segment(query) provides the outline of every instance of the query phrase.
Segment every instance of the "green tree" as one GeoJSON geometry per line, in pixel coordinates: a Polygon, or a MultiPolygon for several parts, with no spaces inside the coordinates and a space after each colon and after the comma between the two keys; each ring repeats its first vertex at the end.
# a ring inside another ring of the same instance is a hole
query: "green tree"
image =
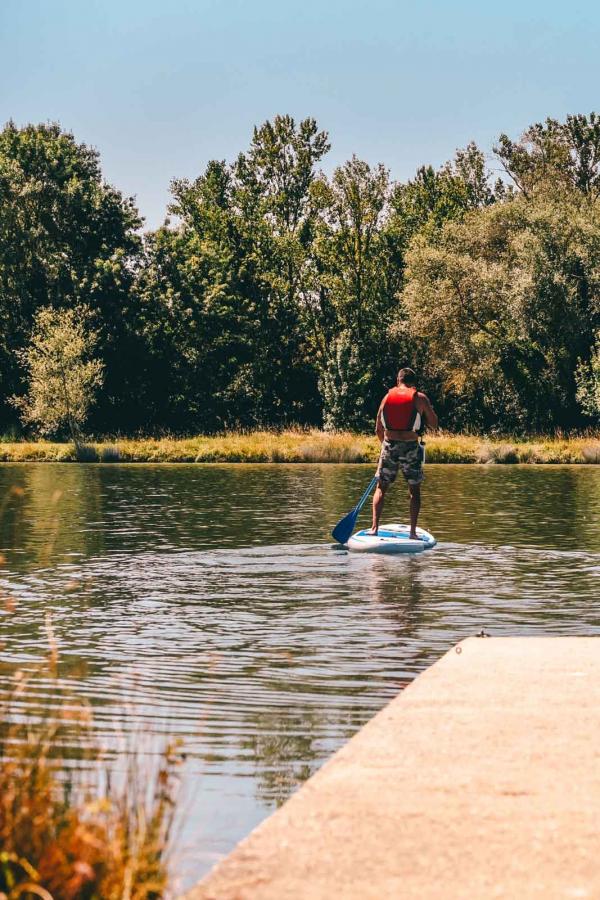
{"type": "Polygon", "coordinates": [[[316,176],[316,167],[330,147],[327,134],[319,130],[314,119],[309,118],[296,123],[291,116],[278,116],[255,130],[250,150],[239,156],[233,169],[235,183],[234,200],[243,222],[242,228],[250,243],[252,257],[256,262],[255,273],[259,282],[255,308],[256,340],[252,368],[244,375],[244,381],[250,380],[264,400],[257,416],[273,423],[318,421],[317,372],[310,355],[306,334],[304,313],[310,299],[312,266],[312,248],[316,218],[312,189],[316,176]]]}
{"type": "Polygon", "coordinates": [[[144,316],[151,320],[145,330],[163,358],[172,355],[172,368],[168,374],[171,396],[167,419],[176,428],[183,422],[211,430],[238,425],[278,424],[318,420],[317,373],[308,354],[302,319],[311,260],[310,247],[315,216],[310,193],[318,162],[328,148],[327,137],[310,118],[297,124],[290,116],[278,117],[255,130],[250,149],[230,165],[214,160],[196,181],[174,181],[172,211],[181,221],[176,229],[164,229],[146,241],[146,261],[138,283],[144,316]]]}
{"type": "Polygon", "coordinates": [[[100,360],[90,358],[97,341],[97,333],[88,327],[89,311],[83,308],[57,310],[47,307],[36,311],[31,342],[27,348],[15,353],[27,372],[28,391],[26,395],[12,398],[13,405],[20,410],[23,421],[36,426],[41,434],[54,434],[67,427],[75,446],[80,449],[81,430],[87,419],[96,391],[102,383],[103,364],[100,360]]]}
{"type": "Polygon", "coordinates": [[[446,224],[434,241],[422,234],[408,254],[408,277],[403,299],[411,333],[426,344],[428,368],[439,376],[450,399],[455,425],[512,430],[542,430],[557,426],[571,427],[579,422],[575,377],[577,360],[589,361],[600,311],[600,210],[576,193],[560,191],[531,199],[524,195],[470,214],[461,222],[446,224]]]}
{"type": "Polygon", "coordinates": [[[449,220],[461,220],[468,211],[490,205],[495,201],[498,190],[503,193],[502,185],[497,184],[493,189],[489,183],[489,175],[486,168],[484,155],[473,142],[464,149],[458,150],[453,161],[447,163],[437,171],[431,166],[423,166],[419,168],[414,179],[395,185],[390,200],[392,224],[405,250],[415,234],[426,232],[430,237],[449,220]]]}
{"type": "Polygon", "coordinates": [[[305,306],[306,331],[312,338],[312,350],[320,372],[319,384],[323,403],[324,422],[327,428],[360,428],[369,425],[382,392],[398,367],[399,344],[391,338],[389,327],[393,320],[402,274],[398,264],[395,235],[387,229],[390,186],[388,171],[381,165],[373,167],[355,157],[334,171],[331,181],[322,177],[314,186],[315,202],[320,210],[314,245],[315,272],[312,296],[305,306]]]}
{"type": "Polygon", "coordinates": [[[361,356],[358,345],[349,331],[343,331],[334,337],[328,349],[320,375],[319,386],[323,403],[323,425],[326,430],[333,430],[353,428],[359,429],[366,425],[365,407],[368,403],[372,377],[372,369],[361,356]]]}
{"type": "Polygon", "coordinates": [[[178,218],[142,238],[135,205],[103,181],[98,154],[55,125],[6,126],[0,133],[0,415],[7,425],[15,414],[7,398],[23,392],[23,373],[14,350],[26,348],[38,310],[75,310],[85,304],[104,370],[103,384],[88,420],[95,431],[170,429],[189,432],[292,423],[324,424],[329,428],[368,428],[378,401],[402,364],[413,364],[425,374],[426,385],[449,423],[469,427],[524,430],[578,425],[597,410],[600,256],[600,118],[593,113],[533,124],[517,142],[501,134],[496,151],[506,177],[492,185],[482,152],[472,143],[438,170],[423,165],[408,183],[391,184],[387,170],[354,157],[328,177],[318,171],[330,141],[314,120],[279,116],[255,129],[248,149],[231,162],[212,161],[195,181],[174,180],[171,212],[178,218]]]}
{"type": "MultiPolygon", "coordinates": [[[[58,125],[30,125],[19,129],[10,121],[0,133],[0,390],[3,400],[20,389],[20,373],[13,350],[25,346],[36,311],[41,307],[72,308],[85,302],[94,312],[100,329],[99,340],[107,367],[107,377],[98,420],[110,428],[117,420],[128,425],[135,401],[137,327],[130,294],[134,266],[141,243],[136,232],[141,223],[133,203],[103,181],[97,151],[76,142],[72,134],[62,131],[58,125]]],[[[9,416],[9,407],[0,405],[0,416],[9,416]]]]}
{"type": "Polygon", "coordinates": [[[505,170],[520,192],[529,196],[538,189],[551,185],[554,190],[559,187],[577,190],[592,201],[600,198],[600,117],[593,112],[588,116],[580,114],[567,116],[564,123],[548,117],[544,123],[535,123],[526,130],[519,141],[513,141],[505,134],[501,134],[495,151],[505,170]]]}
{"type": "Polygon", "coordinates": [[[599,332],[590,353],[589,362],[579,360],[575,373],[576,389],[576,397],[584,413],[592,419],[597,421],[600,416],[600,332],[599,332]]]}
{"type": "Polygon", "coordinates": [[[242,229],[231,196],[231,171],[224,163],[213,162],[193,185],[176,183],[177,211],[182,223],[176,228],[162,228],[147,237],[145,263],[138,276],[137,285],[140,312],[152,367],[152,390],[146,400],[156,423],[178,430],[216,430],[242,423],[252,425],[263,397],[258,397],[251,375],[256,345],[260,339],[255,311],[260,302],[260,286],[247,237],[242,229]]]}

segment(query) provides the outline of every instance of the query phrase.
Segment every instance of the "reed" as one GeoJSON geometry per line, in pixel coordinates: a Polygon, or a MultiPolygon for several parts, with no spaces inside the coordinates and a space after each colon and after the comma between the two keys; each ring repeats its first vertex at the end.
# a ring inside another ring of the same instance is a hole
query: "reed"
{"type": "Polygon", "coordinates": [[[168,746],[152,765],[133,752],[126,755],[126,771],[117,778],[96,743],[89,708],[66,694],[56,672],[56,654],[53,650],[47,663],[32,672],[14,671],[8,688],[0,693],[0,899],[5,900],[29,900],[34,897],[46,900],[156,900],[165,896],[168,880],[168,858],[172,841],[179,756],[177,746],[168,746]],[[50,696],[51,706],[32,707],[32,696],[50,696]]]}
{"type": "MultiPolygon", "coordinates": [[[[379,446],[375,435],[346,432],[331,433],[318,430],[289,429],[284,431],[229,432],[223,435],[209,436],[120,439],[103,442],[89,442],[77,453],[72,443],[24,442],[0,443],[0,461],[21,462],[45,461],[50,462],[102,462],[191,463],[375,463],[379,446]]],[[[532,436],[528,438],[475,436],[441,433],[427,437],[427,459],[429,463],[475,463],[498,464],[521,463],[565,463],[584,464],[600,462],[600,435],[593,434],[571,437],[532,436]]]]}

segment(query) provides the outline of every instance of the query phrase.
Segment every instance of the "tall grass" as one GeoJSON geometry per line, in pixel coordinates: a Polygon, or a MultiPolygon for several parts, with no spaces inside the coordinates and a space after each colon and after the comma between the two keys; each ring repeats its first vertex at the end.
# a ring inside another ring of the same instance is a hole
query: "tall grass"
{"type": "Polygon", "coordinates": [[[126,758],[126,772],[117,777],[96,743],[90,709],[66,693],[56,671],[56,651],[52,646],[48,662],[30,672],[14,671],[9,685],[0,695],[0,900],[40,898],[47,900],[157,900],[165,895],[168,879],[167,863],[172,841],[180,756],[176,746],[168,746],[152,767],[133,751],[126,758]],[[51,696],[51,705],[32,706],[32,696],[51,696]]]}
{"type": "MultiPolygon", "coordinates": [[[[374,463],[378,457],[379,445],[375,435],[346,432],[329,433],[318,430],[289,429],[284,431],[229,432],[223,435],[151,439],[121,439],[109,442],[87,443],[77,452],[73,445],[40,441],[0,443],[0,461],[24,462],[35,461],[68,462],[158,462],[298,463],[307,462],[330,463],[374,463]]],[[[600,438],[597,434],[568,438],[558,437],[502,438],[441,433],[427,437],[427,458],[429,463],[596,463],[600,461],[600,438]]]]}

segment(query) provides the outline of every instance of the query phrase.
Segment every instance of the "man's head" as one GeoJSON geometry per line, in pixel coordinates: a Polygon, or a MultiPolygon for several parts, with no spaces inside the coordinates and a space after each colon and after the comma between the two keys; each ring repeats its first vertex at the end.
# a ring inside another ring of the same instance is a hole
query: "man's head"
{"type": "Polygon", "coordinates": [[[407,367],[399,370],[397,378],[398,385],[404,385],[408,387],[415,387],[417,382],[416,374],[413,369],[407,367]]]}

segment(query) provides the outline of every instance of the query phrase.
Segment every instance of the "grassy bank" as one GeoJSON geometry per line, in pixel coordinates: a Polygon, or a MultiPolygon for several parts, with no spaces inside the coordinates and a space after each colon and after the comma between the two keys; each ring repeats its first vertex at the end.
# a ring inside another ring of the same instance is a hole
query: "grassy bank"
{"type": "MultiPolygon", "coordinates": [[[[328,462],[376,462],[379,444],[375,436],[349,433],[327,433],[315,430],[308,431],[290,430],[279,433],[264,431],[184,438],[140,439],[87,444],[78,456],[72,443],[28,442],[0,443],[0,461],[13,462],[45,461],[60,462],[80,461],[85,462],[328,462]]],[[[600,463],[600,435],[593,435],[570,438],[533,437],[529,439],[490,439],[483,437],[441,434],[427,437],[427,462],[435,463],[600,463]]]]}

